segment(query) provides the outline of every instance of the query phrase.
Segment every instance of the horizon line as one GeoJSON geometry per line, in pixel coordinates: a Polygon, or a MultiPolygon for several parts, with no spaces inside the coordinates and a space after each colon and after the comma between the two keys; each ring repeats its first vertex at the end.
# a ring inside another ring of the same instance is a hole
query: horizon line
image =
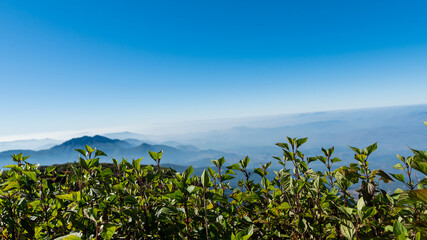
{"type": "MultiPolygon", "coordinates": [[[[48,139],[60,141],[83,136],[91,136],[107,134],[116,134],[126,132],[143,135],[150,135],[154,136],[157,134],[148,134],[132,130],[130,129],[138,127],[125,126],[127,127],[122,126],[116,127],[93,129],[71,130],[64,130],[49,132],[43,132],[23,134],[19,134],[0,136],[0,143],[10,143],[18,141],[39,140],[44,140],[48,139]]],[[[312,111],[288,113],[274,114],[253,116],[221,118],[188,120],[172,122],[164,122],[148,123],[153,127],[163,127],[166,125],[174,125],[193,123],[201,123],[215,121],[229,121],[257,119],[287,116],[293,116],[309,114],[326,113],[348,112],[381,109],[387,109],[407,107],[416,107],[427,106],[427,103],[421,103],[419,104],[401,105],[366,107],[344,109],[326,110],[312,111]]],[[[233,126],[229,126],[229,128],[236,127],[237,125],[233,126]]],[[[244,126],[243,124],[238,126],[244,126]]],[[[161,136],[162,134],[157,135],[161,136]]]]}

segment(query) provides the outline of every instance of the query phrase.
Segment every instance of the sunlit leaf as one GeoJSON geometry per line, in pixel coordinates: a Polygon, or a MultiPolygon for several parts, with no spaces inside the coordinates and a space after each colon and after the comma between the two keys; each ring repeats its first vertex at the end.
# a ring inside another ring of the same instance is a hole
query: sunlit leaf
{"type": "Polygon", "coordinates": [[[415,200],[424,202],[424,204],[427,204],[427,189],[417,189],[419,190],[414,190],[408,191],[409,197],[415,200]]]}
{"type": "Polygon", "coordinates": [[[112,175],[113,175],[113,171],[109,168],[104,169],[101,173],[101,177],[108,177],[112,175]]]}
{"type": "Polygon", "coordinates": [[[80,236],[82,235],[78,233],[71,233],[67,235],[60,237],[54,239],[56,240],[81,240],[80,236]]]}
{"type": "Polygon", "coordinates": [[[14,189],[20,188],[20,186],[18,182],[10,182],[2,191],[6,192],[7,191],[14,189]]]}
{"type": "Polygon", "coordinates": [[[389,174],[393,176],[393,177],[401,182],[405,182],[403,174],[395,174],[391,173],[389,174]]]}
{"type": "Polygon", "coordinates": [[[400,222],[396,220],[394,223],[393,228],[393,233],[397,236],[401,235],[405,235],[407,234],[407,230],[406,229],[400,222]]]}
{"type": "Polygon", "coordinates": [[[103,226],[103,229],[101,233],[101,237],[104,239],[111,239],[115,233],[116,230],[119,226],[120,225],[108,223],[103,226]]]}

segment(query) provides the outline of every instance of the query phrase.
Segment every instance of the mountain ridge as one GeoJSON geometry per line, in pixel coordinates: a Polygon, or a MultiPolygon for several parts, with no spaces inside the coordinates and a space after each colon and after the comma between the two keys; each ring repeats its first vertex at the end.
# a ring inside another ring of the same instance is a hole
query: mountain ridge
{"type": "MultiPolygon", "coordinates": [[[[84,149],[86,144],[92,147],[101,150],[106,153],[108,157],[101,157],[100,162],[109,162],[108,158],[124,158],[133,159],[142,157],[146,159],[151,159],[147,151],[164,151],[162,163],[168,163],[182,165],[206,166],[210,164],[210,160],[219,158],[223,156],[236,161],[243,156],[214,150],[200,150],[193,146],[187,146],[188,149],[184,148],[179,149],[174,147],[158,144],[154,144],[142,143],[136,147],[125,141],[117,139],[112,139],[99,135],[92,136],[94,137],[86,136],[71,139],[48,149],[38,151],[30,150],[9,150],[0,152],[0,162],[4,166],[11,162],[10,155],[22,152],[25,155],[30,155],[29,161],[34,163],[36,162],[44,165],[59,164],[69,162],[77,161],[79,154],[73,149],[84,149]]],[[[145,160],[150,163],[150,160],[145,160]]]]}

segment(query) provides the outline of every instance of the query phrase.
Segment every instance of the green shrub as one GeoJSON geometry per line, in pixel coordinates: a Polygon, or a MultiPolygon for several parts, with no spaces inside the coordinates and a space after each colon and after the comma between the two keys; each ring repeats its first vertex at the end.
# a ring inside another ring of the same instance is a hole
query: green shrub
{"type": "Polygon", "coordinates": [[[77,150],[81,155],[78,162],[59,169],[54,166],[41,168],[28,162],[28,157],[21,154],[11,156],[16,163],[4,167],[10,169],[2,174],[0,182],[0,231],[3,239],[197,239],[393,239],[427,239],[427,177],[427,152],[414,150],[414,155],[406,158],[398,155],[400,162],[393,167],[401,170],[403,174],[388,174],[381,170],[370,170],[368,159],[377,146],[373,144],[364,149],[352,148],[355,162],[339,168],[334,168],[333,164],[342,160],[333,157],[334,148],[322,149],[323,156],[306,157],[299,149],[308,139],[287,138],[287,143],[276,143],[283,151],[283,156],[275,158],[283,167],[272,181],[267,178],[270,162],[251,171],[247,168],[250,160],[247,156],[236,164],[226,166],[224,157],[213,161],[214,168],[208,168],[199,176],[194,175],[192,166],[181,173],[160,167],[162,152],[149,152],[156,164],[141,166],[141,158],[128,162],[125,158],[120,162],[114,159],[111,165],[101,165],[98,158],[104,152],[88,147],[77,150]],[[397,180],[408,186],[406,190],[397,189],[392,195],[380,188],[379,181],[387,183],[397,180]],[[308,166],[314,161],[321,161],[325,166],[325,172],[315,171],[308,166]],[[230,184],[230,180],[236,177],[237,171],[244,175],[235,189],[230,184]],[[252,173],[261,176],[261,181],[257,184],[251,178],[252,173]],[[360,186],[355,194],[350,191],[352,185],[360,186]]]}

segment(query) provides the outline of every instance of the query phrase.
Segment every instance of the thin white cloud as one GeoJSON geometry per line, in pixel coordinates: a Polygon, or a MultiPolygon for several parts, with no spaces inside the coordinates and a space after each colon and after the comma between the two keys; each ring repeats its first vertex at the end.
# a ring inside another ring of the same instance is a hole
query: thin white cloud
{"type": "Polygon", "coordinates": [[[78,130],[69,130],[59,131],[43,132],[23,134],[10,135],[0,136],[0,142],[13,141],[20,140],[43,139],[49,138],[59,140],[67,140],[74,137],[80,137],[84,135],[94,135],[107,133],[127,130],[129,128],[123,127],[116,127],[112,128],[98,128],[78,130]]]}

